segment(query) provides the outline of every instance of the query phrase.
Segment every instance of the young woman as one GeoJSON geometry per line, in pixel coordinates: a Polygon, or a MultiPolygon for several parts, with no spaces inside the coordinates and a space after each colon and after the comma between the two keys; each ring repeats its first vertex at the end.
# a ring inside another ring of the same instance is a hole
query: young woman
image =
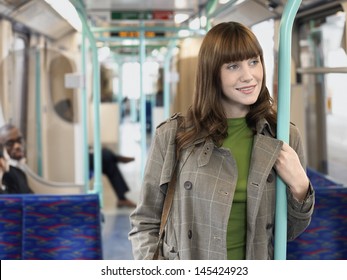
{"type": "Polygon", "coordinates": [[[250,29],[239,23],[230,22],[218,24],[209,31],[205,37],[199,53],[195,92],[193,103],[181,125],[177,128],[177,115],[158,127],[149,156],[144,177],[140,202],[137,208],[131,215],[132,229],[128,237],[132,240],[134,259],[151,259],[157,246],[160,221],[165,194],[165,187],[170,180],[175,160],[175,151],[179,151],[178,171],[174,200],[166,228],[163,246],[163,257],[169,259],[273,259],[274,250],[273,245],[274,233],[276,176],[280,176],[287,186],[288,210],[288,240],[292,240],[305,230],[310,221],[314,204],[314,193],[304,169],[304,153],[298,129],[292,124],[290,130],[290,144],[284,143],[276,139],[276,114],[273,102],[266,87],[263,53],[258,41],[250,29]]]}

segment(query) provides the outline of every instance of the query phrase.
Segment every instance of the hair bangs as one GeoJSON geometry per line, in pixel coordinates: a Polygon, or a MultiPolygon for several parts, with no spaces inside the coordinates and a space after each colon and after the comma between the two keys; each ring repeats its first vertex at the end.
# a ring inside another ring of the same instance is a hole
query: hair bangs
{"type": "Polygon", "coordinates": [[[242,61],[248,59],[257,57],[263,55],[262,49],[258,41],[254,35],[248,32],[241,31],[236,29],[237,30],[230,30],[225,34],[223,42],[221,48],[221,55],[222,63],[226,63],[238,61],[242,61]]]}

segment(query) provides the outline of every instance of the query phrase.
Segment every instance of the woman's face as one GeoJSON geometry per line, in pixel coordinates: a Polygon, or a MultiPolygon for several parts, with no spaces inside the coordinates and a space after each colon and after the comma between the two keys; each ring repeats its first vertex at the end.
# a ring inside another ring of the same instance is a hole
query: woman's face
{"type": "Polygon", "coordinates": [[[262,86],[263,74],[263,67],[259,56],[250,59],[223,64],[221,68],[221,79],[223,95],[222,98],[222,104],[227,118],[233,118],[244,117],[248,112],[250,107],[248,107],[257,101],[262,86]]]}

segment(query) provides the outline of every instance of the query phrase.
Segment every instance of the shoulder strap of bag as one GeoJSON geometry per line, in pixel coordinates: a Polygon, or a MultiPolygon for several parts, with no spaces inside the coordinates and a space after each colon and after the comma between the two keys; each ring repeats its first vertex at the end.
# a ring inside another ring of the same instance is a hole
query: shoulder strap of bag
{"type": "MultiPolygon", "coordinates": [[[[177,180],[177,176],[178,162],[179,156],[177,153],[177,149],[176,151],[176,158],[170,182],[168,184],[167,192],[165,198],[162,212],[160,228],[159,233],[159,237],[157,247],[155,252],[153,256],[153,260],[157,260],[159,256],[159,252],[162,240],[163,240],[165,232],[165,228],[170,212],[174,196],[176,182],[177,180]]],[[[179,116],[177,119],[177,130],[178,130],[182,121],[182,117],[179,116]]]]}

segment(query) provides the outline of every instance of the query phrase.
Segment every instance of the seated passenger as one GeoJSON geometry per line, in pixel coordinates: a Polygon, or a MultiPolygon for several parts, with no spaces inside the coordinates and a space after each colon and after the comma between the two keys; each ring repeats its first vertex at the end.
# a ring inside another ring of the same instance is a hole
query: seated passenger
{"type": "MultiPolygon", "coordinates": [[[[129,188],[120,171],[117,164],[119,163],[126,163],[130,162],[134,160],[134,158],[117,155],[110,150],[106,148],[102,148],[101,158],[102,160],[102,173],[106,175],[109,180],[114,191],[118,199],[117,203],[118,207],[136,207],[136,204],[125,197],[125,193],[129,191],[129,188]]],[[[90,150],[89,155],[89,165],[91,170],[93,170],[94,155],[92,150],[90,150]]]]}
{"type": "MultiPolygon", "coordinates": [[[[9,163],[10,166],[8,171],[4,173],[2,181],[3,189],[2,193],[34,193],[29,186],[26,175],[21,169],[17,167],[19,162],[25,161],[25,157],[22,133],[14,126],[10,124],[6,124],[0,128],[0,142],[5,148],[10,158],[9,163]]],[[[117,165],[118,162],[126,163],[135,160],[132,158],[116,155],[110,149],[102,148],[102,171],[108,178],[118,198],[118,207],[134,207],[137,205],[125,197],[125,194],[129,189],[117,165]]],[[[89,159],[90,169],[93,169],[93,152],[90,150],[89,159]]]]}
{"type": "MultiPolygon", "coordinates": [[[[125,163],[135,160],[132,158],[116,155],[110,150],[106,148],[102,148],[101,154],[102,166],[102,171],[108,178],[115,193],[118,198],[117,207],[136,207],[136,204],[125,197],[125,194],[129,189],[126,182],[123,177],[117,165],[118,162],[125,163]]],[[[55,105],[55,109],[59,116],[60,116],[67,121],[72,122],[74,121],[74,116],[73,105],[70,99],[62,99],[55,105]]],[[[89,154],[89,169],[93,170],[94,157],[92,149],[90,149],[89,154]]]]}
{"type": "Polygon", "coordinates": [[[9,159],[8,155],[2,144],[0,144],[0,194],[6,194],[7,192],[7,188],[6,186],[2,184],[2,180],[4,173],[8,171],[9,169],[8,159],[9,159]]]}
{"type": "Polygon", "coordinates": [[[33,192],[29,186],[26,175],[21,169],[17,167],[19,162],[24,161],[25,159],[23,140],[21,132],[14,126],[10,124],[6,124],[0,128],[0,142],[4,147],[9,157],[9,167],[8,171],[4,173],[2,180],[3,193],[16,194],[32,194],[33,192]]]}

